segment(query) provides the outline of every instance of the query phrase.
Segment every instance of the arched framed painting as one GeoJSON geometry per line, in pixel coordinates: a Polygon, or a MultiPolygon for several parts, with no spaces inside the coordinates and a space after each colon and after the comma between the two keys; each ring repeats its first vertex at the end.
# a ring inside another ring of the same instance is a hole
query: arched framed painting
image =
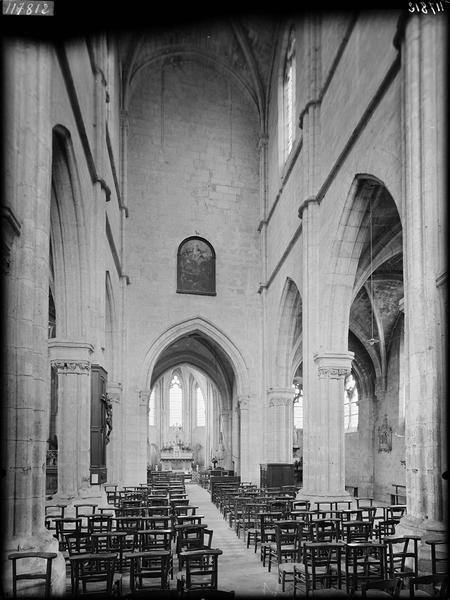
{"type": "Polygon", "coordinates": [[[206,240],[197,236],[192,236],[182,241],[178,248],[177,259],[177,293],[212,295],[216,295],[215,259],[215,252],[213,246],[206,240]]]}

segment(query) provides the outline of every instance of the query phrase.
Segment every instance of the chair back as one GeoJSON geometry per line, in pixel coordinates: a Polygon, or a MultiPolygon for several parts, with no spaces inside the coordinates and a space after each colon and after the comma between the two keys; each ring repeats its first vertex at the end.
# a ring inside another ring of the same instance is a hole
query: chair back
{"type": "Polygon", "coordinates": [[[116,568],[117,553],[105,553],[77,555],[69,558],[72,570],[72,595],[79,595],[80,582],[82,586],[83,593],[89,593],[87,586],[91,584],[95,584],[95,593],[102,592],[108,596],[112,595],[114,576],[116,568]],[[103,589],[99,590],[99,583],[103,583],[103,589]]]}
{"type": "Polygon", "coordinates": [[[222,549],[205,549],[200,551],[182,552],[181,557],[185,566],[185,577],[183,583],[183,591],[189,591],[195,589],[209,589],[216,590],[218,579],[218,558],[222,553],[222,549]]]}
{"type": "Polygon", "coordinates": [[[8,559],[11,560],[12,568],[12,592],[13,598],[17,598],[17,582],[24,580],[43,580],[45,587],[45,597],[49,597],[51,590],[51,583],[52,563],[53,559],[57,557],[57,553],[35,552],[16,552],[8,555],[8,559]],[[21,572],[18,572],[18,561],[20,564],[23,560],[21,572]]]}
{"type": "Polygon", "coordinates": [[[386,579],[387,568],[386,561],[386,545],[381,543],[373,542],[352,542],[346,544],[345,562],[345,566],[347,581],[347,592],[353,593],[361,588],[363,584],[376,580],[381,580],[386,579]]]}
{"type": "Polygon", "coordinates": [[[387,547],[387,559],[389,575],[392,579],[397,577],[401,579],[418,576],[418,543],[421,536],[403,536],[399,537],[385,537],[383,540],[387,547]]]}
{"type": "Polygon", "coordinates": [[[134,593],[138,584],[139,589],[146,588],[143,584],[144,579],[156,580],[156,589],[161,590],[169,589],[169,580],[170,562],[171,554],[169,550],[159,549],[142,552],[135,552],[125,555],[130,562],[130,591],[134,593]]]}
{"type": "Polygon", "coordinates": [[[333,542],[339,540],[339,534],[338,521],[334,519],[317,519],[309,522],[309,532],[308,537],[310,541],[317,542],[333,542]]]}

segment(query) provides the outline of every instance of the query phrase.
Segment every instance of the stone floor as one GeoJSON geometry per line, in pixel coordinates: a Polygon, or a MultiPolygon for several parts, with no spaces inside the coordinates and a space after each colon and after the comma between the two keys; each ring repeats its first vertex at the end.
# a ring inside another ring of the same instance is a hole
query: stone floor
{"type": "Polygon", "coordinates": [[[233,590],[237,596],[261,598],[268,597],[292,597],[292,584],[287,583],[285,592],[281,592],[281,587],[278,583],[277,570],[276,565],[269,574],[267,567],[263,567],[259,555],[259,551],[255,554],[252,548],[247,549],[244,537],[238,538],[234,530],[230,528],[220,512],[211,501],[209,492],[196,484],[187,484],[186,489],[190,499],[190,503],[199,507],[197,512],[206,516],[203,520],[213,531],[212,547],[220,548],[224,553],[219,557],[218,570],[219,589],[228,591],[233,590]]]}

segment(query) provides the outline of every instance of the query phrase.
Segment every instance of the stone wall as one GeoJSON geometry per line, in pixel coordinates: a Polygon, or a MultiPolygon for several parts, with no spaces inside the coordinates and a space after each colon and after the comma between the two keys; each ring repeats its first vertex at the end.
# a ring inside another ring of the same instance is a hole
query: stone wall
{"type": "MultiPolygon", "coordinates": [[[[156,338],[168,327],[183,320],[201,315],[222,330],[240,350],[246,363],[252,387],[257,391],[260,372],[259,329],[260,300],[257,294],[260,268],[259,243],[257,230],[259,179],[257,120],[255,111],[244,92],[210,67],[190,60],[145,70],[134,87],[129,109],[128,192],[130,214],[127,224],[126,254],[131,283],[128,289],[128,330],[131,343],[128,348],[128,368],[131,386],[136,385],[144,356],[156,338]],[[211,242],[216,254],[216,296],[176,294],[177,249],[182,240],[193,235],[199,235],[211,242]]],[[[131,405],[128,413],[127,430],[136,430],[135,416],[131,405]]],[[[255,409],[255,420],[260,419],[260,411],[255,409]]],[[[131,478],[134,466],[128,469],[131,478]]]]}

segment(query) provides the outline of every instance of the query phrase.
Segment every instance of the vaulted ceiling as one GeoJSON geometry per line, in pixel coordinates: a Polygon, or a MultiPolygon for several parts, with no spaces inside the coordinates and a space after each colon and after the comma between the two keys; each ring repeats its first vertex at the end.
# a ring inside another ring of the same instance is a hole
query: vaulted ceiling
{"type": "Polygon", "coordinates": [[[122,67],[123,99],[126,108],[130,92],[140,70],[156,61],[180,61],[190,59],[195,59],[212,65],[225,75],[236,79],[246,91],[256,106],[260,117],[261,128],[265,129],[267,96],[280,25],[280,18],[234,16],[208,21],[178,25],[169,29],[157,29],[124,33],[119,36],[120,59],[122,67]]]}

